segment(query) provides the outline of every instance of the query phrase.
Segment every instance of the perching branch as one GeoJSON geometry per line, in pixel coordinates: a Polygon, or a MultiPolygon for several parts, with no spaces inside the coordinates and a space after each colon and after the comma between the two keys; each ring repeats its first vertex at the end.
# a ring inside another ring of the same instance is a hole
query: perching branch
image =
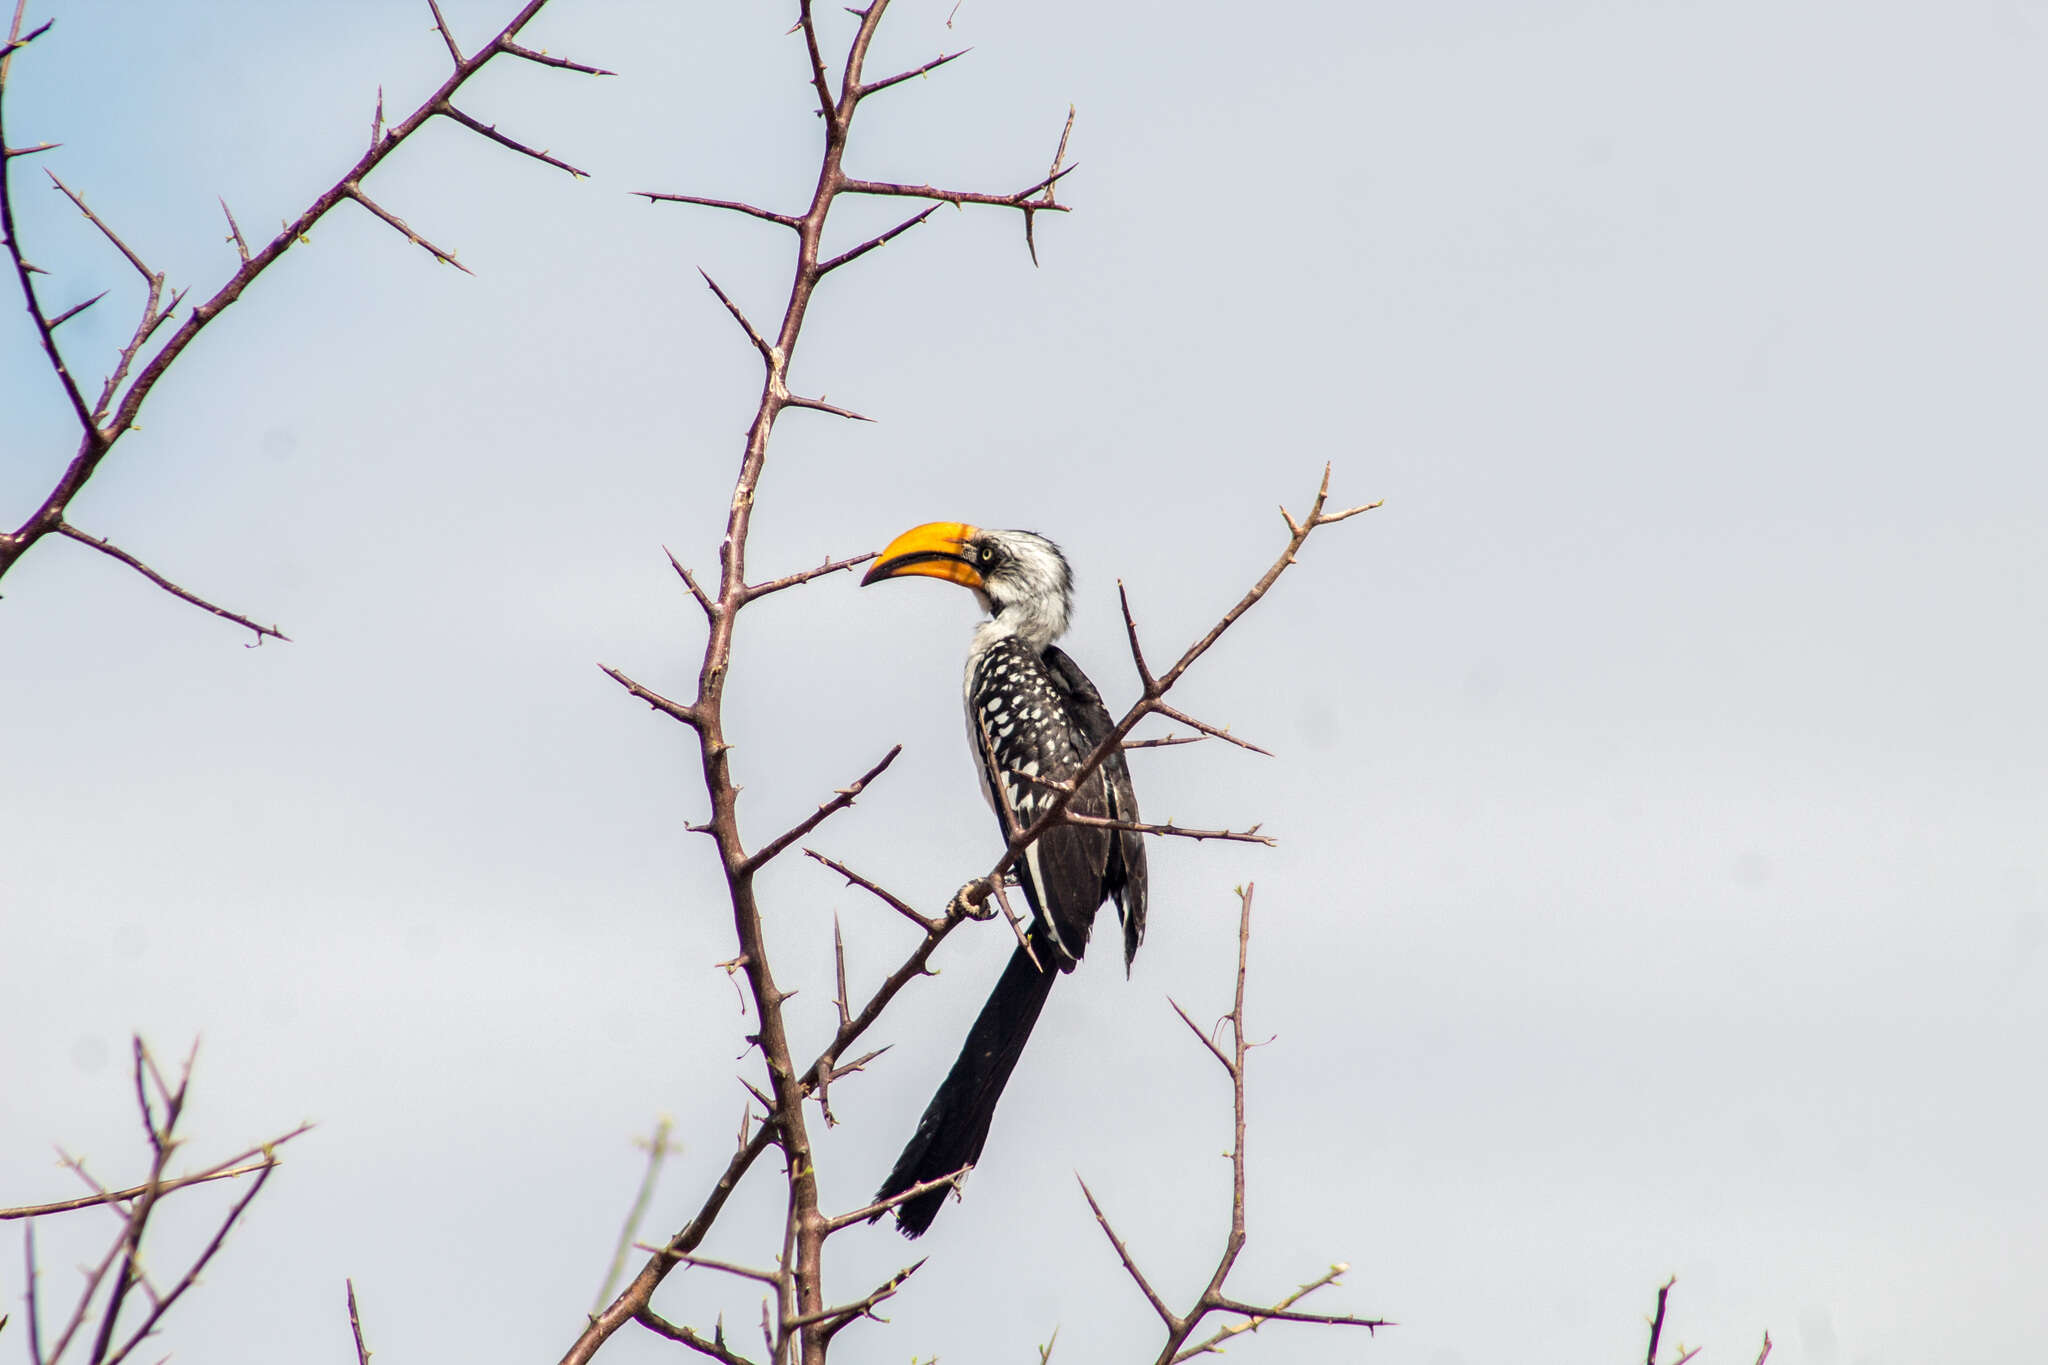
{"type": "MultiPolygon", "coordinates": [[[[751,601],[858,561],[850,561],[763,584],[747,582],[746,548],[774,423],[785,409],[800,408],[866,421],[852,409],[793,392],[788,378],[808,309],[821,279],[924,222],[924,213],[833,257],[820,250],[832,209],[840,194],[898,193],[902,189],[848,177],[842,165],[861,100],[916,73],[864,83],[865,58],[887,10],[887,0],[874,0],[862,11],[835,78],[827,65],[812,0],[799,0],[795,30],[802,35],[805,72],[824,131],[815,192],[802,214],[786,214],[749,204],[694,195],[642,192],[650,203],[676,202],[741,213],[794,231],[799,241],[780,323],[770,332],[756,325],[707,273],[705,280],[763,362],[763,383],[732,492],[714,591],[685,576],[709,625],[694,697],[672,702],[610,668],[605,671],[636,697],[693,727],[712,813],[700,828],[717,843],[739,947],[734,961],[745,974],[759,1028],[752,1038],[766,1063],[771,1132],[782,1150],[789,1189],[781,1271],[786,1277],[763,1327],[773,1362],[788,1348],[807,1365],[823,1361],[832,1335],[866,1311],[859,1304],[832,1308],[824,1300],[822,1254],[829,1221],[821,1214],[803,1101],[841,1072],[838,1061],[908,981],[924,974],[930,954],[964,917],[958,912],[927,918],[884,896],[924,931],[920,943],[857,1011],[846,1001],[833,1039],[808,1068],[797,1069],[782,1007],[788,996],[772,975],[755,883],[757,871],[858,793],[886,762],[792,830],[749,855],[740,831],[723,706],[736,616],[751,601]]],[[[582,1333],[564,1362],[586,1361],[618,1327],[647,1313],[652,1290],[677,1262],[661,1255],[582,1333]]],[[[995,196],[921,188],[918,196],[942,202],[1016,205],[1051,186],[1043,180],[1014,196],[995,196]]],[[[671,1249],[689,1252],[681,1233],[671,1249]]]]}
{"type": "MultiPolygon", "coordinates": [[[[693,691],[663,696],[610,667],[604,670],[631,695],[690,726],[711,814],[693,828],[716,843],[737,943],[727,971],[743,976],[753,1021],[748,1050],[761,1055],[764,1083],[742,1082],[767,1110],[764,1124],[736,1155],[718,1189],[686,1228],[651,1257],[634,1281],[584,1329],[563,1359],[566,1365],[587,1361],[629,1320],[718,1360],[741,1360],[722,1335],[659,1319],[650,1306],[654,1290],[694,1249],[762,1145],[780,1147],[787,1195],[780,1253],[760,1275],[776,1281],[763,1303],[763,1339],[769,1365],[788,1359],[820,1365],[835,1333],[866,1315],[886,1294],[832,1306],[823,1297],[825,1239],[887,1210],[887,1203],[831,1218],[822,1213],[804,1103],[873,1057],[840,1064],[906,986],[930,972],[929,961],[941,942],[990,900],[1007,909],[1002,876],[1030,842],[1067,817],[1068,791],[1027,828],[1015,825],[1003,861],[933,917],[873,882],[811,849],[809,856],[878,899],[921,932],[909,954],[856,1006],[846,978],[843,942],[835,920],[836,1028],[808,1066],[798,1066],[783,1005],[791,995],[772,971],[766,919],[755,885],[761,869],[861,792],[887,765],[887,760],[792,829],[750,853],[742,832],[724,705],[739,611],[761,597],[863,561],[825,561],[819,568],[762,583],[748,582],[746,557],[775,422],[790,407],[856,418],[861,414],[793,391],[790,377],[807,312],[823,277],[902,237],[931,216],[926,209],[834,256],[822,250],[832,207],[845,193],[1020,210],[1035,260],[1030,221],[1037,210],[1068,211],[1055,197],[1073,125],[1071,108],[1049,170],[1021,191],[997,194],[850,176],[844,164],[861,99],[951,62],[951,57],[882,81],[864,82],[863,64],[888,5],[882,0],[853,11],[858,24],[835,68],[828,64],[812,0],[799,0],[792,36],[801,35],[805,79],[824,135],[812,198],[801,214],[696,194],[640,191],[647,202],[690,204],[748,216],[794,232],[798,242],[780,322],[757,321],[706,271],[705,282],[762,363],[762,382],[717,549],[717,572],[700,580],[670,556],[708,626],[693,691]]],[[[1166,690],[1240,613],[1262,597],[1306,536],[1304,529],[1272,572],[1163,678],[1153,678],[1138,655],[1145,696],[1089,758],[1075,785],[1118,748],[1236,737],[1165,705],[1166,690]],[[1154,712],[1194,732],[1153,741],[1128,741],[1132,726],[1154,712]]],[[[1104,822],[1160,835],[1270,841],[1258,832],[1104,822]]],[[[1306,530],[1353,514],[1323,514],[1328,472],[1306,530]]],[[[1220,1297],[1191,1317],[1237,1311],[1220,1297]]],[[[959,1172],[901,1196],[906,1199],[960,1179],[959,1172]]],[[[1288,1304],[1253,1310],[1271,1317],[1296,1313],[1288,1304]]],[[[1012,928],[1023,938],[1022,922],[1011,910],[1012,928]]]]}
{"type": "Polygon", "coordinates": [[[185,313],[183,321],[146,361],[145,348],[181,306],[185,291],[175,292],[164,307],[165,279],[71,188],[51,176],[52,181],[146,282],[146,299],[133,335],[119,353],[96,402],[89,402],[57,343],[55,329],[92,302],[53,314],[43,305],[19,230],[11,171],[16,155],[53,146],[12,148],[6,142],[6,95],[15,57],[50,25],[23,36],[18,7],[0,63],[0,186],[0,233],[45,359],[79,426],[79,439],[73,455],[36,506],[12,532],[0,532],[0,578],[47,535],[70,535],[132,565],[171,594],[262,635],[287,638],[185,592],[107,543],[77,534],[66,525],[69,508],[122,438],[136,428],[140,409],[157,385],[200,334],[294,244],[308,241],[310,230],[340,203],[351,200],[441,261],[464,270],[452,253],[432,244],[364,192],[364,180],[432,117],[443,116],[490,140],[579,176],[577,168],[500,134],[453,107],[452,96],[497,56],[510,55],[546,66],[599,76],[610,72],[527,50],[514,40],[548,2],[529,0],[497,35],[471,55],[464,57],[435,1],[428,3],[453,65],[448,77],[408,117],[386,128],[380,91],[370,148],[269,241],[253,251],[223,200],[220,205],[239,259],[238,267],[211,296],[185,313]]]}
{"type": "MultiPolygon", "coordinates": [[[[1139,699],[1100,741],[1043,811],[1013,839],[988,873],[962,887],[956,898],[974,907],[988,899],[1002,876],[1045,831],[1063,823],[1095,823],[1095,819],[1068,812],[1072,798],[1110,754],[1120,751],[1133,728],[1149,715],[1159,713],[1246,748],[1257,748],[1164,705],[1163,697],[1228,628],[1265,597],[1314,531],[1379,507],[1378,502],[1325,513],[1332,468],[1327,465],[1307,516],[1298,522],[1282,507],[1282,514],[1290,529],[1290,540],[1266,573],[1198,640],[1162,675],[1154,676],[1145,658],[1125,590],[1118,586],[1133,662],[1143,687],[1139,699]]],[[[1193,833],[1174,830],[1192,837],[1228,837],[1229,831],[1193,833]]],[[[1166,827],[1143,831],[1166,834],[1166,827]]],[[[1255,841],[1272,842],[1260,835],[1255,841]]]]}

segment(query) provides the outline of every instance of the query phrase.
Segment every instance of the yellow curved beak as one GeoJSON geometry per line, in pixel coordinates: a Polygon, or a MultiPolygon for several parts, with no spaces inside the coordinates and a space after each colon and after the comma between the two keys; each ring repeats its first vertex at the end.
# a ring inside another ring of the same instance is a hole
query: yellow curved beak
{"type": "Polygon", "coordinates": [[[978,532],[978,527],[958,522],[934,522],[918,526],[898,536],[884,549],[862,580],[863,586],[890,578],[917,575],[939,578],[979,591],[983,585],[982,577],[965,555],[965,543],[978,532]]]}

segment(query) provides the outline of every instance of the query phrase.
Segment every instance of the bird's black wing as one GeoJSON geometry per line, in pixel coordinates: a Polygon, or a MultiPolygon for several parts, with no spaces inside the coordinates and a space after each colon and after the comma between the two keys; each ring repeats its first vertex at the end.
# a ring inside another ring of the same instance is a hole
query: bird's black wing
{"type": "MultiPolygon", "coordinates": [[[[1144,934],[1148,889],[1148,874],[1143,835],[1134,831],[1101,831],[1112,836],[1104,869],[1104,892],[1115,898],[1123,928],[1127,971],[1144,934]]],[[[1095,687],[1073,660],[1056,646],[1046,646],[1043,659],[1065,695],[1077,730],[1084,740],[1075,767],[1113,730],[1115,723],[1095,687]]],[[[1141,817],[1124,754],[1120,750],[1110,753],[1083,790],[1101,798],[1102,814],[1121,823],[1139,823],[1141,817]]]]}
{"type": "MultiPolygon", "coordinates": [[[[1022,828],[1028,828],[1060,795],[1048,782],[1069,783],[1092,746],[1066,671],[1035,650],[1013,639],[998,640],[979,660],[969,689],[969,715],[991,795],[1000,812],[1006,802],[1022,828]]],[[[1115,840],[1110,830],[1058,824],[1027,848],[1016,867],[1032,911],[1050,930],[1061,968],[1070,970],[1085,952],[1096,911],[1109,895],[1108,872],[1115,840]]],[[[1068,804],[1077,813],[1107,818],[1111,808],[1101,781],[1090,779],[1068,804]]]]}

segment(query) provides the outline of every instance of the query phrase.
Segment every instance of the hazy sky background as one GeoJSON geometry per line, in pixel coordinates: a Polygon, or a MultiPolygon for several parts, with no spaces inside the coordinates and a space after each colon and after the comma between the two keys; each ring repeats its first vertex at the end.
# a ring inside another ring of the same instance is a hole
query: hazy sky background
{"type": "MultiPolygon", "coordinates": [[[[1786,1365],[2006,1361],[2039,1351],[2048,1267],[2048,840],[2042,374],[2048,373],[2048,3],[999,4],[898,0],[871,60],[876,75],[970,44],[972,57],[863,111],[853,172],[1009,191],[1041,176],[1071,101],[1074,215],[1040,220],[1034,270],[1014,214],[946,211],[821,289],[793,379],[880,422],[787,414],[764,482],[752,562],[764,575],[867,549],[935,517],[1041,529],[1069,548],[1082,590],[1071,650],[1117,705],[1134,692],[1113,597],[1122,577],[1156,656],[1190,641],[1267,563],[1329,460],[1337,499],[1387,506],[1330,532],[1185,687],[1184,704],[1277,750],[1271,761],[1209,744],[1134,759],[1149,816],[1268,827],[1279,848],[1155,843],[1153,929],[1129,983],[1106,954],[1057,990],[964,1201],[914,1251],[880,1228],[834,1243],[844,1298],[932,1253],[889,1316],[840,1337],[846,1361],[1025,1362],[1152,1358],[1157,1326],[1085,1213],[1079,1170],[1174,1298],[1195,1292],[1224,1230],[1229,1092],[1165,1003],[1210,1017],[1227,1003],[1235,883],[1259,883],[1252,984],[1252,1204],[1241,1296],[1273,1297],[1342,1258],[1355,1269],[1322,1303],[1399,1320],[1377,1339],[1269,1328],[1245,1358],[1422,1365],[1641,1359],[1644,1312],[1675,1271],[1674,1336],[1746,1365],[1768,1327],[1786,1365]]],[[[528,41],[621,72],[602,82],[506,63],[462,104],[593,173],[570,179],[443,125],[374,176],[377,197],[478,273],[466,278],[347,209],[289,254],[180,363],[74,514],[182,582],[295,637],[260,648],[79,545],[44,543],[7,579],[0,615],[0,1204],[71,1195],[53,1141],[126,1181],[142,1159],[122,1066],[131,1029],[169,1058],[204,1037],[190,1130],[198,1156],[317,1119],[163,1341],[179,1360],[351,1361],[341,1282],[353,1275],[380,1361],[555,1360],[580,1328],[641,1165],[630,1141],[670,1113],[687,1148],[662,1179],[647,1235],[679,1227],[727,1156],[742,1102],[731,938],[686,731],[626,699],[597,662],[684,694],[701,630],[660,549],[711,568],[758,363],[695,274],[706,267],[766,326],[780,311],[790,241],[773,226],[628,197],[641,188],[803,204],[819,137],[788,6],[555,2],[528,41]]],[[[115,291],[62,335],[94,384],[133,323],[138,282],[42,179],[48,164],[196,298],[229,272],[216,194],[266,236],[361,152],[375,97],[408,111],[446,64],[423,4],[75,4],[15,67],[8,132],[65,147],[14,167],[25,236],[54,304],[115,291]]],[[[956,713],[970,600],[930,582],[862,592],[842,576],[747,613],[730,710],[746,832],[760,843],[902,741],[897,768],[813,841],[930,908],[994,856],[956,713]]],[[[1009,949],[999,924],[961,935],[879,1034],[895,1051],[833,1099],[845,1123],[820,1141],[828,1204],[857,1206],[886,1170],[1009,949]]],[[[857,990],[908,948],[905,925],[794,858],[764,881],[800,1040],[830,1021],[829,915],[842,914],[857,990]]],[[[16,305],[0,327],[0,519],[15,525],[70,456],[76,433],[16,305]]],[[[768,1261],[780,1176],[764,1162],[705,1253],[768,1261]]],[[[749,1286],[692,1270],[656,1298],[672,1320],[756,1322],[749,1286]]],[[[44,1229],[48,1304],[113,1220],[44,1229]]],[[[451,0],[466,47],[510,15],[512,0],[451,0]]],[[[673,1360],[675,1348],[629,1329],[607,1360],[673,1360]]],[[[845,214],[840,245],[902,216],[888,204],[845,214]]],[[[4,1251],[0,1312],[19,1307],[19,1253],[4,1251]]]]}

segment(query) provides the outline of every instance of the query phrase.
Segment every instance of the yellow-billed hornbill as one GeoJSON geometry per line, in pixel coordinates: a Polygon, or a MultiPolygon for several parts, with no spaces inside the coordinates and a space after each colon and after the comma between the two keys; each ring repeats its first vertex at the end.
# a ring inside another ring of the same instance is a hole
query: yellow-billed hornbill
{"type": "MultiPolygon", "coordinates": [[[[889,544],[862,581],[917,575],[943,579],[970,588],[991,618],[976,629],[966,661],[964,690],[970,746],[981,772],[983,793],[1010,839],[1005,804],[1024,830],[1060,795],[1048,782],[1068,784],[1114,723],[1093,684],[1053,641],[1066,631],[1072,598],[1072,572],[1057,545],[1036,533],[939,522],[916,527],[889,544]]],[[[1019,945],[969,1033],[965,1045],[876,1198],[886,1199],[977,1162],[1000,1097],[1058,974],[1073,970],[1086,950],[1097,909],[1113,898],[1121,918],[1127,972],[1143,935],[1148,875],[1142,836],[1134,831],[1061,823],[1028,846],[1016,869],[1034,918],[1026,934],[1033,951],[1019,945]]],[[[1122,752],[1114,752],[1081,784],[1068,804],[1069,811],[1128,824],[1140,818],[1122,752]]],[[[948,1191],[942,1186],[897,1206],[900,1231],[913,1238],[930,1228],[948,1191]]]]}

